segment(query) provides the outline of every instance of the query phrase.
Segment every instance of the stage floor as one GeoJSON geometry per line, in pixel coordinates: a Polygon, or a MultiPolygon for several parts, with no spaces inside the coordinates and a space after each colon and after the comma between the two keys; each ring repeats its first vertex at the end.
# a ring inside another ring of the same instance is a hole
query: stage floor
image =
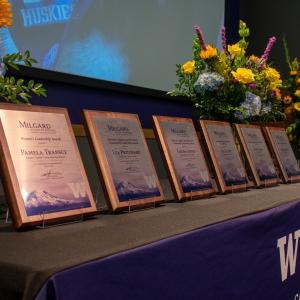
{"type": "Polygon", "coordinates": [[[246,192],[223,195],[219,195],[208,199],[195,200],[183,203],[177,203],[170,201],[158,207],[129,213],[123,213],[116,215],[102,213],[86,221],[60,226],[21,232],[15,232],[11,224],[5,224],[5,220],[0,220],[0,299],[33,299],[45,281],[53,274],[68,268],[154,242],[166,238],[230,219],[266,210],[290,202],[300,199],[300,184],[290,184],[264,189],[252,189],[246,192]]]}

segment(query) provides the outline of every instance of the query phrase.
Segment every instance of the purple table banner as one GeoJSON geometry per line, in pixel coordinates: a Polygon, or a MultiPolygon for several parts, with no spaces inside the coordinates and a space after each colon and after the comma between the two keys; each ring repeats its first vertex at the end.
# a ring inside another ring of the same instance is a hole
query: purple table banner
{"type": "Polygon", "coordinates": [[[83,299],[120,300],[170,300],[178,299],[182,300],[251,299],[293,300],[300,299],[300,269],[298,255],[299,250],[298,245],[300,234],[300,201],[295,201],[269,210],[220,223],[162,240],[151,244],[94,261],[60,272],[52,276],[45,284],[36,299],[41,300],[53,300],[57,299],[72,300],[83,299]]]}

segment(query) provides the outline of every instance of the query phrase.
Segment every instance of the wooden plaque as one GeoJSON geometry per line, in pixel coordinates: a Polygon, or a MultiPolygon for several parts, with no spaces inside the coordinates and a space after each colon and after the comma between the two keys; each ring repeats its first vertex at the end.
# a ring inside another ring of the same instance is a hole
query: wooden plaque
{"type": "Polygon", "coordinates": [[[191,199],[194,197],[203,197],[211,195],[215,192],[213,188],[210,175],[198,138],[196,131],[193,124],[193,120],[188,118],[180,118],[160,116],[153,116],[153,119],[155,131],[166,165],[175,197],[179,201],[191,199]]]}
{"type": "Polygon", "coordinates": [[[237,133],[238,138],[242,147],[242,150],[249,166],[253,179],[255,186],[259,187],[264,186],[273,186],[279,184],[279,179],[277,174],[276,169],[269,151],[260,126],[258,125],[235,124],[235,129],[237,133]]]}
{"type": "Polygon", "coordinates": [[[273,127],[267,127],[269,126],[263,128],[268,144],[272,153],[274,157],[281,177],[284,183],[289,183],[300,182],[300,169],[296,158],[287,136],[285,128],[273,127]]]}
{"type": "Polygon", "coordinates": [[[68,114],[66,109],[24,105],[0,104],[0,142],[2,178],[15,228],[38,225],[46,221],[50,222],[73,217],[92,214],[96,212],[96,208],[79,152],[68,114]]]}
{"type": "Polygon", "coordinates": [[[246,172],[235,142],[230,123],[226,122],[213,121],[209,120],[200,120],[200,126],[206,142],[207,149],[210,155],[218,186],[221,193],[230,192],[237,190],[248,190],[246,189],[252,185],[249,182],[246,172]]]}
{"type": "Polygon", "coordinates": [[[99,175],[102,180],[106,196],[108,206],[112,211],[123,210],[129,208],[137,208],[152,205],[164,201],[164,196],[153,163],[140,123],[138,116],[134,114],[107,112],[84,110],[83,112],[87,134],[89,138],[95,157],[99,175]]]}

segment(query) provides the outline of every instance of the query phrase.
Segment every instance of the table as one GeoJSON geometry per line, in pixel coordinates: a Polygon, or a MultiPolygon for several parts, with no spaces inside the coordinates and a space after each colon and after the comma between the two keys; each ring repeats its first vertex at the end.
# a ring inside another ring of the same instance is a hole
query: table
{"type": "Polygon", "coordinates": [[[181,203],[169,202],[157,208],[115,215],[102,214],[81,223],[22,232],[15,232],[10,225],[1,223],[0,230],[0,299],[102,299],[107,300],[122,299],[293,299],[300,291],[300,273],[297,269],[296,255],[298,242],[297,233],[300,228],[300,195],[300,184],[294,184],[265,189],[254,189],[247,192],[216,196],[212,198],[181,203]],[[289,262],[285,257],[289,243],[289,262]],[[279,239],[282,246],[278,248],[279,239]]]}

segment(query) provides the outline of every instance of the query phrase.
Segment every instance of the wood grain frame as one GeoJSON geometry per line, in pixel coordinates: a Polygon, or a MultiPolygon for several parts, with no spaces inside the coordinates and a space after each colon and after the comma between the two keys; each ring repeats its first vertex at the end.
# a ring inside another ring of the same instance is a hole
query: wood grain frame
{"type": "MultiPolygon", "coordinates": [[[[59,108],[39,106],[8,104],[2,103],[0,106],[0,110],[20,111],[25,113],[28,112],[36,112],[40,114],[44,113],[64,116],[66,124],[73,146],[74,154],[77,158],[82,180],[85,185],[87,196],[90,202],[90,207],[85,207],[78,209],[73,209],[60,211],[46,212],[41,215],[36,215],[28,216],[26,212],[23,198],[21,193],[20,184],[18,180],[17,175],[5,133],[2,121],[0,123],[0,141],[1,163],[1,175],[3,182],[4,189],[8,199],[8,203],[14,227],[18,229],[26,227],[41,225],[45,223],[60,222],[78,216],[82,217],[92,215],[96,213],[96,208],[81,158],[68,114],[67,110],[64,108],[59,108]]],[[[55,194],[55,190],[51,192],[55,194]]]]}
{"type": "MultiPolygon", "coordinates": [[[[237,134],[238,139],[241,145],[241,149],[244,156],[249,167],[249,169],[253,178],[254,183],[256,187],[268,187],[277,185],[279,182],[279,178],[274,178],[263,180],[260,179],[255,165],[253,156],[251,154],[249,147],[246,142],[245,137],[242,131],[242,128],[250,128],[258,130],[259,132],[262,136],[264,139],[264,136],[260,126],[259,125],[239,124],[234,124],[234,128],[237,134]]],[[[271,155],[269,156],[273,163],[273,161],[271,155]]],[[[269,152],[267,144],[265,144],[266,147],[269,152]]],[[[275,164],[274,167],[275,169],[275,164]]]]}
{"type": "MultiPolygon", "coordinates": [[[[280,131],[285,133],[286,135],[286,129],[282,127],[266,126],[263,127],[263,132],[270,150],[274,158],[281,177],[284,183],[293,183],[300,182],[300,176],[289,176],[286,171],[282,162],[277,145],[275,141],[272,136],[271,131],[280,131]]],[[[291,147],[291,151],[294,153],[292,148],[290,144],[288,145],[291,147]]]]}
{"type": "MultiPolygon", "coordinates": [[[[210,136],[209,135],[207,127],[209,125],[225,126],[229,126],[232,133],[231,124],[227,122],[208,120],[199,120],[201,131],[204,137],[206,147],[209,154],[215,175],[217,185],[220,193],[225,193],[237,191],[245,191],[253,185],[250,183],[245,170],[244,170],[246,177],[247,182],[242,184],[238,184],[230,186],[226,185],[222,172],[221,168],[220,163],[217,158],[215,150],[210,136]]],[[[240,156],[237,148],[235,143],[235,146],[238,154],[237,158],[240,162],[242,167],[244,167],[240,156]]]]}
{"type": "MultiPolygon", "coordinates": [[[[193,122],[193,120],[189,118],[183,118],[163,116],[152,116],[154,125],[154,130],[161,150],[162,156],[166,166],[173,192],[177,201],[182,201],[191,199],[196,198],[200,198],[207,197],[215,193],[214,187],[194,191],[190,192],[184,192],[180,183],[180,179],[176,172],[176,162],[172,157],[171,151],[167,139],[166,134],[160,122],[186,123],[191,124],[193,129],[193,136],[189,137],[194,140],[199,155],[203,161],[206,168],[208,174],[209,174],[209,170],[203,154],[193,122]]],[[[209,175],[210,181],[212,184],[212,181],[209,175]]]]}
{"type": "Polygon", "coordinates": [[[155,205],[155,203],[160,203],[164,201],[164,195],[156,172],[146,140],[143,134],[143,132],[138,115],[134,114],[101,111],[83,110],[84,123],[86,131],[96,163],[98,173],[103,186],[107,204],[110,210],[114,212],[132,208],[133,209],[141,208],[147,206],[155,205]],[[99,131],[96,126],[95,122],[96,118],[103,118],[122,119],[134,121],[137,125],[142,143],[149,160],[152,174],[155,178],[158,190],[159,190],[160,196],[148,197],[126,201],[120,201],[114,182],[112,173],[99,131]]]}

